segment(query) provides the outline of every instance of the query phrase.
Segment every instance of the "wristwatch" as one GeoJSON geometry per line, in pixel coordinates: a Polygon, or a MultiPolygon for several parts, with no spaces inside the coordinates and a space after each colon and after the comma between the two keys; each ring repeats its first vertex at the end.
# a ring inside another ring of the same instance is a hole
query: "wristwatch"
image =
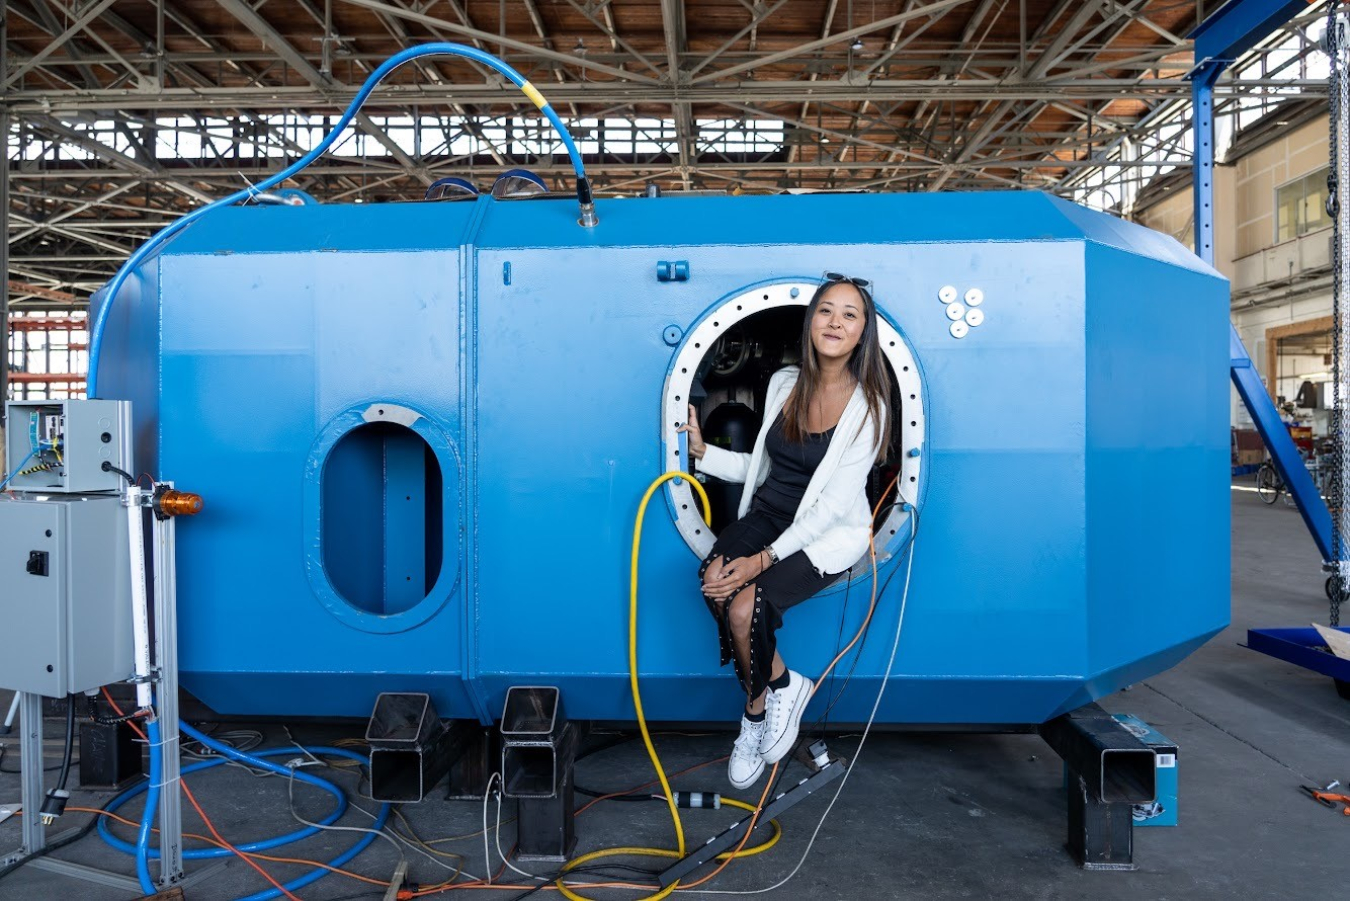
{"type": "Polygon", "coordinates": [[[779,557],[771,546],[765,546],[763,550],[767,555],[773,566],[779,563],[779,557]]]}

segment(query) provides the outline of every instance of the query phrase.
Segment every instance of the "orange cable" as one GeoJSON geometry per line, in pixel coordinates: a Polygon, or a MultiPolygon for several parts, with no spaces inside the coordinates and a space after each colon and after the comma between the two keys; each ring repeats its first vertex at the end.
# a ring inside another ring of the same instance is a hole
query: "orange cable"
{"type": "MultiPolygon", "coordinates": [[[[480,881],[452,885],[445,883],[423,889],[416,893],[400,893],[399,897],[405,900],[427,895],[464,888],[521,888],[517,885],[501,886],[480,881]]],[[[656,784],[660,780],[654,780],[626,790],[595,798],[576,811],[577,816],[601,801],[635,792],[656,784]]],[[[725,761],[728,757],[724,756],[719,758],[702,762],[672,774],[669,778],[673,778],[690,773],[698,769],[725,761]]],[[[625,887],[650,889],[650,887],[627,883],[603,883],[591,887],[625,887]]],[[[493,878],[498,878],[505,869],[504,864],[493,878]]],[[[556,891],[556,886],[549,884],[543,889],[556,891]]]]}
{"type": "MultiPolygon", "coordinates": [[[[869,534],[869,551],[872,563],[872,576],[871,599],[868,612],[861,627],[850,642],[829,664],[815,681],[809,700],[814,697],[824,679],[863,635],[874,613],[877,602],[877,588],[875,534],[869,534]]],[[[680,887],[677,891],[685,891],[703,885],[717,876],[740,854],[755,829],[769,792],[773,785],[780,763],[775,763],[750,823],[738,846],[712,873],[696,881],[680,887]]],[[[900,478],[897,472],[880,496],[872,514],[873,522],[885,499],[900,478]]]]}
{"type": "MultiPolygon", "coordinates": [[[[237,849],[222,837],[210,819],[196,800],[186,782],[180,777],[178,781],[185,795],[212,834],[221,845],[244,861],[291,901],[301,901],[247,855],[237,849]]],[[[121,708],[112,697],[105,685],[101,691],[118,716],[125,716],[121,708]]],[[[134,722],[128,721],[128,725],[144,740],[149,741],[146,735],[134,722]]]]}
{"type": "MultiPolygon", "coordinates": [[[[251,857],[271,862],[315,866],[361,881],[376,885],[388,887],[391,883],[362,875],[317,861],[300,858],[290,858],[271,856],[253,852],[241,852],[251,857]]],[[[132,828],[138,828],[140,824],[114,813],[96,808],[78,807],[67,807],[68,811],[83,812],[104,816],[132,828]]],[[[225,846],[211,837],[185,832],[182,837],[191,838],[223,849],[225,846]]],[[[157,828],[153,828],[155,834],[161,831],[157,828]]],[[[20,811],[17,815],[23,815],[20,811]]]]}
{"type": "Polygon", "coordinates": [[[749,825],[738,845],[726,859],[710,874],[694,882],[682,885],[677,891],[686,891],[706,883],[718,876],[740,853],[744,848],[757,825],[758,820],[763,810],[769,793],[774,784],[780,762],[775,764],[770,772],[763,791],[749,825]]]}
{"type": "MultiPolygon", "coordinates": [[[[575,815],[579,815],[601,801],[633,793],[652,786],[658,784],[660,780],[653,780],[636,787],[623,791],[597,797],[576,811],[575,815]]],[[[672,774],[668,778],[672,779],[703,767],[712,765],[726,761],[729,756],[724,756],[719,758],[703,762],[672,774]]]]}

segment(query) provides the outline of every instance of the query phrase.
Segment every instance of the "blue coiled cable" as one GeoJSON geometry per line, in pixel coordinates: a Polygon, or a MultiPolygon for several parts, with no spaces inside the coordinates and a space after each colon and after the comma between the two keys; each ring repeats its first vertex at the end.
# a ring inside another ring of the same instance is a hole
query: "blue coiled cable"
{"type": "Polygon", "coordinates": [[[185,214],[151,237],[133,253],[113,277],[93,325],[89,344],[87,397],[98,397],[97,382],[103,337],[110,310],[129,274],[143,262],[165,241],[210,211],[242,201],[296,175],[325,153],[347,127],[378,84],[396,69],[414,59],[439,55],[460,56],[490,67],[504,76],[521,89],[548,119],[556,130],[572,162],[577,178],[577,196],[583,212],[583,220],[593,224],[593,200],[581,156],[568,130],[552,107],[526,79],[510,65],[474,47],[448,42],[436,42],[406,49],[391,57],[371,73],[333,128],[314,148],[288,167],[264,179],[255,186],[250,186],[185,214]]]}
{"type": "MultiPolygon", "coordinates": [[[[262,852],[315,835],[341,818],[348,806],[346,796],[341,788],[329,781],[305,772],[271,763],[261,758],[295,755],[300,749],[288,746],[245,754],[215,740],[186,724],[180,726],[183,733],[220,754],[221,758],[193,764],[181,770],[183,775],[222,765],[231,760],[310,784],[332,794],[338,802],[335,809],[318,822],[320,826],[309,826],[278,837],[236,845],[237,850],[246,853],[262,852]]],[[[115,797],[105,809],[113,812],[142,793],[148,794],[137,841],[133,844],[115,836],[108,827],[106,819],[99,819],[98,830],[101,838],[114,849],[135,856],[142,891],[152,895],[156,890],[150,877],[148,861],[159,857],[159,850],[150,846],[150,833],[156,809],[162,766],[159,723],[152,721],[146,734],[150,747],[150,778],[115,797]]],[[[339,867],[357,856],[376,838],[374,833],[384,828],[392,809],[388,803],[382,805],[371,828],[355,845],[329,862],[328,866],[339,867]]],[[[185,860],[209,859],[234,856],[231,850],[218,848],[187,849],[182,854],[185,860]]],[[[307,747],[302,750],[315,755],[344,757],[366,764],[366,758],[350,750],[328,747],[307,747]]],[[[316,868],[284,885],[287,891],[299,889],[329,874],[328,869],[316,868]]],[[[252,895],[240,901],[262,901],[280,896],[281,892],[273,888],[252,895]]]]}

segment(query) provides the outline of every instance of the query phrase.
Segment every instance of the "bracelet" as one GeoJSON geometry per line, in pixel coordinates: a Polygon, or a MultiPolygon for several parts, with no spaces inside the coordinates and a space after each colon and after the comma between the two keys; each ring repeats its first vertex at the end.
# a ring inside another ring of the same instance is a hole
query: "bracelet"
{"type": "Polygon", "coordinates": [[[761,553],[764,553],[768,555],[770,561],[770,565],[775,565],[780,562],[778,556],[771,546],[767,546],[762,549],[761,553]]]}

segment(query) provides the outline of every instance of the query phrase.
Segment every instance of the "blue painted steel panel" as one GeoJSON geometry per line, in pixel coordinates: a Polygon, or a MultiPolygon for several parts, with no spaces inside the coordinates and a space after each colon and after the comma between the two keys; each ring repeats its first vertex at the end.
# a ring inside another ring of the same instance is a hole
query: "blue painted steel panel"
{"type": "MultiPolygon", "coordinates": [[[[159,255],[158,308],[108,336],[102,394],[146,396],[147,372],[162,369],[143,434],[163,446],[158,472],[206,495],[207,512],[180,530],[183,682],[222,712],[366,716],[376,690],[429,690],[445,715],[493,717],[509,684],[561,684],[574,717],[631,718],[626,662],[627,557],[637,499],[662,466],[662,385],[676,353],[665,337],[672,323],[686,334],[723,299],[758,283],[816,278],[827,268],[871,277],[881,309],[911,348],[924,381],[925,434],[917,552],[895,679],[880,712],[885,722],[1036,723],[1173,664],[1227,622],[1227,456],[1227,284],[1175,242],[1135,226],[1033,193],[603,200],[598,229],[578,229],[572,203],[556,200],[227,209],[203,218],[159,255]],[[424,477],[410,455],[390,473],[360,459],[327,461],[375,403],[405,406],[440,463],[442,517],[395,516],[388,505],[424,477]],[[323,564],[325,507],[381,519],[385,544],[354,568],[394,602],[384,616],[349,604],[323,564]],[[985,323],[954,340],[936,290],[946,284],[983,289],[985,323]],[[395,569],[416,564],[418,538],[444,557],[426,600],[399,594],[395,569]],[[688,281],[658,281],[658,260],[689,261],[688,281]]],[[[641,652],[646,705],[655,719],[731,718],[739,704],[730,670],[718,669],[713,626],[696,589],[696,559],[660,504],[650,508],[643,544],[641,652]]],[[[785,657],[808,674],[824,665],[864,618],[871,577],[861,577],[791,611],[779,636],[785,657]]],[[[881,568],[891,583],[834,720],[865,719],[889,653],[904,578],[902,553],[881,568]]]]}
{"type": "Polygon", "coordinates": [[[1191,357],[1223,361],[1228,351],[1228,308],[1212,302],[1213,279],[1195,271],[1181,271],[1153,260],[1130,257],[1089,242],[1087,252],[1093,287],[1087,320],[1088,365],[1087,380],[1088,583],[1090,655],[1097,677],[1133,666],[1146,646],[1166,655],[1167,645],[1157,639],[1167,634],[1188,654],[1195,638],[1213,636],[1229,623],[1230,497],[1230,434],[1227,385],[1222,366],[1195,382],[1191,357]],[[1175,387],[1161,404],[1156,393],[1162,384],[1175,387]],[[1166,573],[1165,588],[1158,583],[1159,573],[1166,573]]]}

